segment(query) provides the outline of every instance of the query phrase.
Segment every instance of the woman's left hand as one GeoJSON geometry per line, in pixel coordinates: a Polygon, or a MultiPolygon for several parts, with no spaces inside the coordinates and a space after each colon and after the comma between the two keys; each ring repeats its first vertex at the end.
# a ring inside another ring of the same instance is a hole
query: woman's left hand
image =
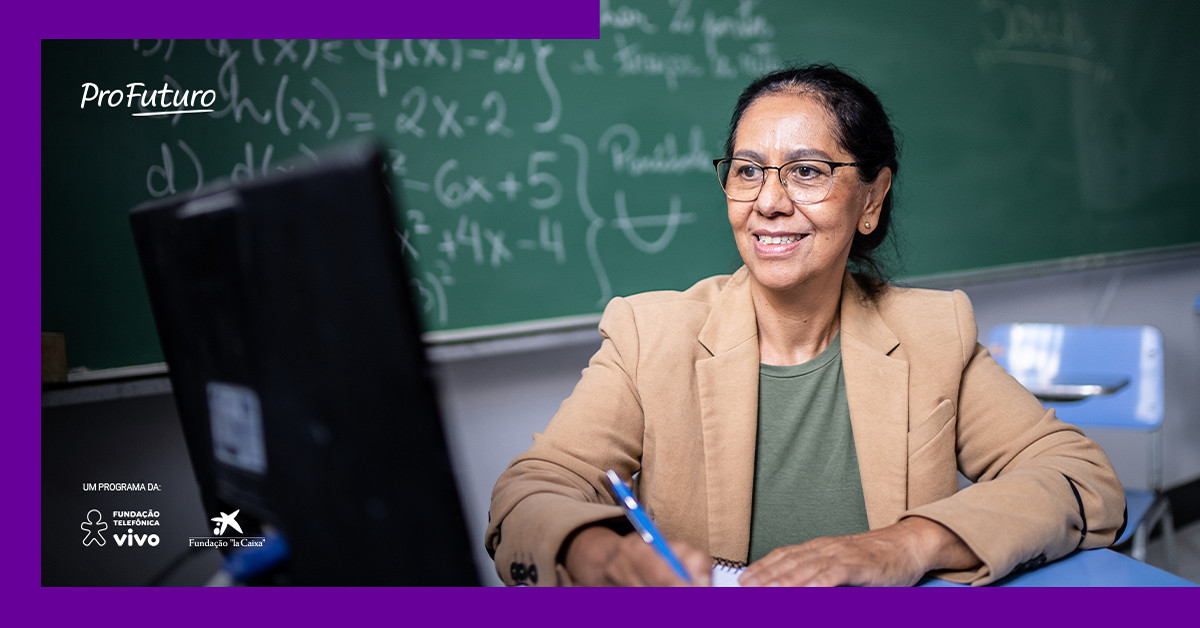
{"type": "Polygon", "coordinates": [[[821,537],[800,545],[777,548],[748,567],[738,580],[744,586],[909,586],[917,583],[926,572],[937,569],[967,569],[981,562],[959,537],[943,526],[931,520],[918,517],[910,517],[888,527],[859,534],[839,537],[821,537]]]}

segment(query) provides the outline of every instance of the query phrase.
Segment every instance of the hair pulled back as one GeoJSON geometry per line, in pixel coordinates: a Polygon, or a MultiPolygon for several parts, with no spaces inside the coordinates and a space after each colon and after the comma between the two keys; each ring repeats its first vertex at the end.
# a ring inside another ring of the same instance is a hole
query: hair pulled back
{"type": "Polygon", "coordinates": [[[874,182],[883,168],[891,169],[892,185],[883,200],[877,226],[868,235],[857,231],[852,242],[849,257],[856,271],[869,281],[858,281],[869,297],[875,298],[886,285],[887,272],[874,253],[887,238],[891,221],[895,184],[899,169],[897,144],[893,127],[878,97],[858,80],[831,64],[815,64],[777,70],[759,78],[745,88],[738,100],[731,119],[724,157],[732,157],[739,123],[749,106],[762,96],[781,93],[808,94],[816,97],[836,121],[834,135],[842,147],[853,156],[862,183],[874,182]]]}

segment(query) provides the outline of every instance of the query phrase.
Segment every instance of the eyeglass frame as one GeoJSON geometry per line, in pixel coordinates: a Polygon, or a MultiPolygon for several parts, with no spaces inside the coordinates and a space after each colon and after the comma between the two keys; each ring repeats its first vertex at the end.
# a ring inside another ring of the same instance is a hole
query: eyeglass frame
{"type": "Polygon", "coordinates": [[[777,172],[777,178],[785,191],[789,190],[788,184],[782,179],[782,169],[792,164],[802,162],[817,162],[827,164],[830,168],[830,185],[824,196],[819,199],[810,201],[799,201],[793,198],[788,193],[788,198],[796,203],[803,204],[817,203],[825,200],[832,189],[832,180],[838,167],[858,166],[858,162],[837,162],[819,159],[808,158],[792,160],[779,166],[765,166],[751,159],[736,157],[728,157],[713,160],[714,169],[718,175],[719,184],[726,197],[736,202],[752,202],[757,200],[765,186],[766,180],[765,171],[774,168],[777,172]],[[732,198],[725,190],[724,183],[721,179],[719,169],[722,162],[731,162],[735,159],[752,163],[764,170],[763,180],[758,189],[758,193],[753,198],[744,200],[732,198]]]}

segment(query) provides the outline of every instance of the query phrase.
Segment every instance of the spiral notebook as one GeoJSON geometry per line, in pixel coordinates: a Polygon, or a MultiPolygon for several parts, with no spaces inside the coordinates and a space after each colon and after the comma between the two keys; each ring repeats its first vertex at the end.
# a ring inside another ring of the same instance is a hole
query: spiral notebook
{"type": "Polygon", "coordinates": [[[741,587],[737,579],[746,568],[736,568],[719,564],[714,566],[712,573],[712,587],[741,587]]]}

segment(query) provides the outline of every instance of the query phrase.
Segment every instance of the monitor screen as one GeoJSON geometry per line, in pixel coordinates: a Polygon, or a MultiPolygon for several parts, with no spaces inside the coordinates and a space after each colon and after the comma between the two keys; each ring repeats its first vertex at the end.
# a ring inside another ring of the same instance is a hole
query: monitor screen
{"type": "Polygon", "coordinates": [[[300,585],[466,585],[478,583],[423,344],[380,149],[371,143],[355,143],[262,179],[222,185],[137,206],[130,216],[143,273],[205,510],[214,518],[238,510],[238,518],[282,531],[291,552],[278,581],[300,585]]]}

